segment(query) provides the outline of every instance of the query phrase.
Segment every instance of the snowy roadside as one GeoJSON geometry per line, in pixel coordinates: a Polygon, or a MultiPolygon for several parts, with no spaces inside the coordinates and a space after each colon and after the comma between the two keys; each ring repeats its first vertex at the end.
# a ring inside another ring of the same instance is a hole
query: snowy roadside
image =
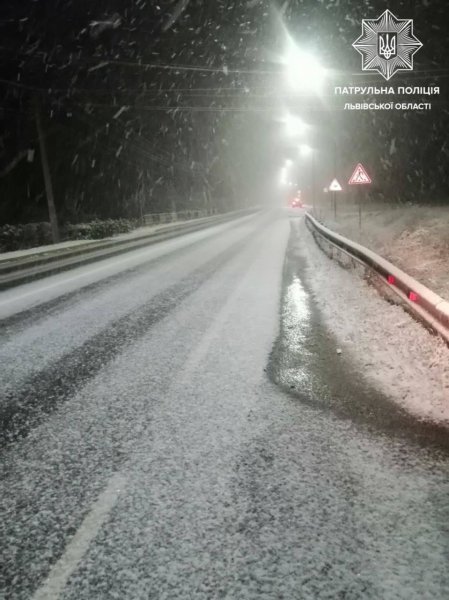
{"type": "MultiPolygon", "coordinates": [[[[54,254],[81,247],[87,247],[105,243],[130,240],[131,241],[137,238],[142,237],[149,236],[160,231],[165,231],[189,222],[180,220],[172,223],[139,227],[130,232],[119,234],[110,237],[88,240],[69,240],[55,244],[20,250],[0,253],[0,263],[15,259],[27,258],[32,257],[49,254],[54,254]]],[[[205,219],[198,219],[194,222],[200,222],[205,219]]]]}
{"type": "Polygon", "coordinates": [[[364,245],[387,259],[439,295],[449,300],[449,206],[422,206],[414,205],[402,207],[392,207],[387,205],[371,204],[363,206],[362,221],[362,229],[359,230],[358,208],[350,204],[341,204],[336,218],[327,210],[322,210],[320,215],[324,223],[331,229],[355,241],[359,241],[364,245]]]}
{"type": "Polygon", "coordinates": [[[189,225],[196,225],[204,223],[214,225],[216,220],[218,225],[227,217],[232,217],[236,219],[242,219],[251,217],[254,213],[259,212],[258,206],[251,209],[246,209],[231,211],[211,216],[188,219],[179,218],[178,220],[168,223],[163,223],[141,226],[127,233],[116,234],[110,237],[85,240],[69,240],[55,244],[48,245],[7,252],[0,252],[0,265],[9,261],[24,259],[32,257],[61,253],[79,248],[112,243],[131,241],[156,234],[162,233],[189,225]]]}
{"type": "Polygon", "coordinates": [[[339,341],[342,351],[348,354],[364,376],[395,402],[418,418],[442,422],[449,427],[449,349],[441,340],[431,334],[399,306],[390,305],[370,286],[351,272],[345,270],[331,260],[318,248],[305,224],[302,220],[299,226],[298,252],[307,259],[307,278],[315,299],[330,329],[339,341]]]}

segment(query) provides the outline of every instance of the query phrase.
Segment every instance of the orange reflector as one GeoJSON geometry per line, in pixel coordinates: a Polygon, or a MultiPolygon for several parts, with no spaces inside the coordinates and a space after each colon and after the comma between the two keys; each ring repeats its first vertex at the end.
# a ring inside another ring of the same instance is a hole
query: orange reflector
{"type": "Polygon", "coordinates": [[[418,300],[418,296],[415,292],[411,291],[409,293],[409,299],[414,302],[417,302],[418,300]]]}

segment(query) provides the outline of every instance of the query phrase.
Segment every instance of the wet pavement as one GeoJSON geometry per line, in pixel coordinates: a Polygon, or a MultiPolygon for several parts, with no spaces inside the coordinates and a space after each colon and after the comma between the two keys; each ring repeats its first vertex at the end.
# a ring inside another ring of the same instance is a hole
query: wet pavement
{"type": "Polygon", "coordinates": [[[341,418],[347,418],[379,433],[406,439],[424,447],[431,446],[449,449],[449,433],[446,427],[429,421],[417,419],[372,386],[363,375],[339,349],[338,340],[329,332],[314,302],[309,279],[312,275],[307,269],[306,258],[302,256],[299,238],[304,232],[297,227],[298,221],[293,218],[291,222],[292,228],[284,266],[282,311],[280,326],[281,332],[274,346],[270,368],[271,378],[293,397],[297,397],[303,402],[331,410],[341,418]]]}
{"type": "Polygon", "coordinates": [[[10,599],[173,599],[275,599],[332,598],[441,599],[449,597],[449,457],[446,431],[415,422],[369,385],[337,351],[338,344],[325,327],[309,291],[304,265],[286,219],[270,216],[217,228],[213,236],[193,234],[149,250],[137,265],[100,280],[8,316],[2,326],[1,362],[3,439],[0,461],[1,598],[10,599]]]}

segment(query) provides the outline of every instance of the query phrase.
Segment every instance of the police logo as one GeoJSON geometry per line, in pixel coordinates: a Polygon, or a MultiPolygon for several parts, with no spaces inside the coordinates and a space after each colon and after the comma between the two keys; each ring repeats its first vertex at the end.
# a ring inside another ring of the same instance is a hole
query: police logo
{"type": "Polygon", "coordinates": [[[378,33],[378,52],[380,56],[388,60],[397,56],[397,34],[393,33],[383,33],[378,33]]]}
{"type": "Polygon", "coordinates": [[[362,55],[362,71],[378,71],[387,81],[399,71],[413,71],[413,56],[422,47],[422,43],[413,34],[413,19],[398,19],[387,9],[377,20],[362,20],[362,35],[354,42],[353,47],[362,55]]]}

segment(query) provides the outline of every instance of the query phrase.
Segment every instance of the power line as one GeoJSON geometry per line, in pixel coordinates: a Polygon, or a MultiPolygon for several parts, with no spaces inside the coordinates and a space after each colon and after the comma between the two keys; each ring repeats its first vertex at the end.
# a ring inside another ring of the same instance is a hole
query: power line
{"type": "MultiPolygon", "coordinates": [[[[182,163],[178,161],[168,157],[165,158],[159,154],[152,151],[144,144],[138,143],[142,140],[151,146],[151,142],[139,133],[139,139],[134,141],[130,140],[126,140],[127,146],[135,149],[139,153],[145,157],[164,166],[169,168],[175,165],[176,166],[183,171],[191,173],[192,169],[186,166],[186,162],[182,163]]],[[[107,135],[116,139],[116,144],[124,146],[124,140],[120,138],[118,132],[109,129],[107,135]]],[[[117,146],[113,147],[104,140],[102,140],[102,144],[110,147],[110,149],[114,151],[116,159],[130,165],[132,164],[125,160],[121,156],[116,154],[117,146]]],[[[77,115],[77,119],[86,123],[88,120],[85,115],[77,115]]],[[[109,123],[107,123],[94,134],[96,135],[108,127],[109,123]]],[[[89,136],[89,142],[93,137],[89,136]]],[[[82,142],[77,149],[84,144],[82,142]]],[[[120,120],[114,123],[119,124],[120,120]]],[[[133,135],[136,139],[136,134],[133,135]]],[[[152,145],[154,149],[155,144],[152,145]]]]}
{"type": "MultiPolygon", "coordinates": [[[[226,74],[267,74],[271,75],[276,73],[278,71],[272,70],[250,69],[236,69],[228,68],[226,64],[221,67],[209,67],[193,65],[177,65],[158,63],[144,63],[140,61],[133,61],[113,60],[103,59],[106,65],[115,65],[133,68],[154,69],[177,71],[201,72],[226,74]]],[[[87,60],[93,61],[96,57],[93,57],[87,60]]],[[[97,60],[101,60],[100,56],[97,60]]]]}

